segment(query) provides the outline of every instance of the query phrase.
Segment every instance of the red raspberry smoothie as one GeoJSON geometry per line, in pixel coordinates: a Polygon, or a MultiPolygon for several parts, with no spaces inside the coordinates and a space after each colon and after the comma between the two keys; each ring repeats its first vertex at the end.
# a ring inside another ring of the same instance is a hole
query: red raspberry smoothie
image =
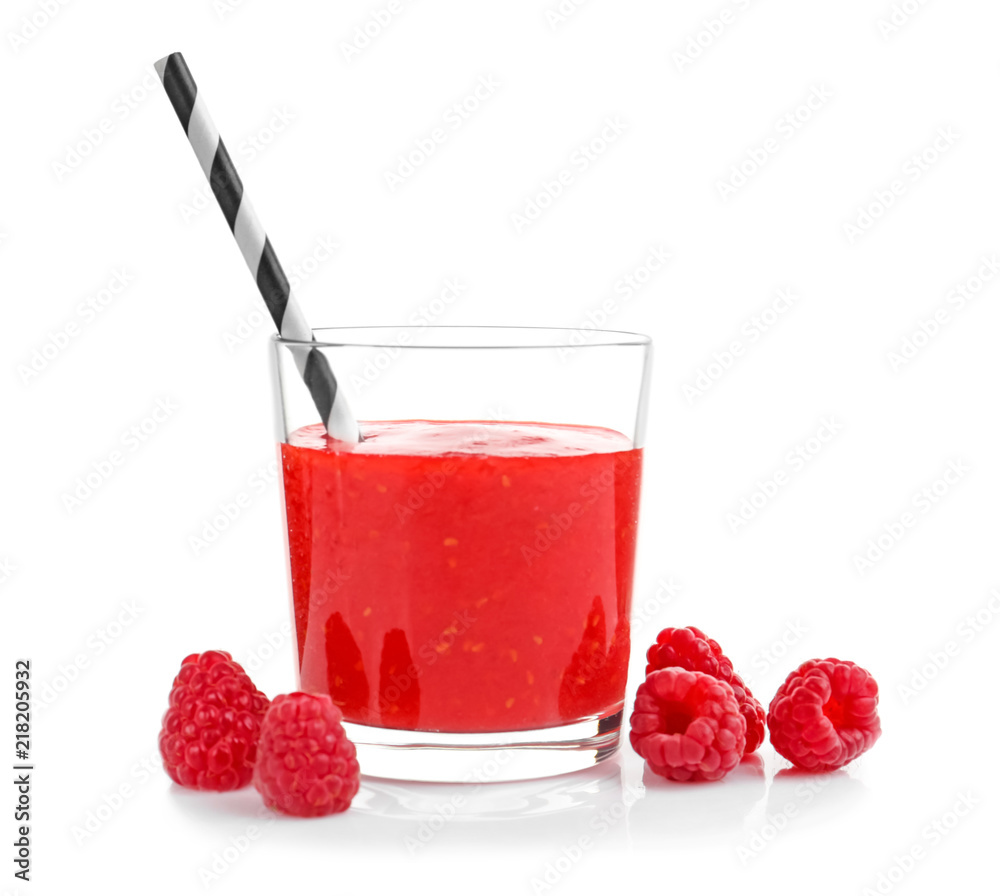
{"type": "Polygon", "coordinates": [[[349,722],[384,727],[443,732],[510,731],[550,727],[614,713],[622,708],[628,660],[630,608],[642,454],[623,434],[603,428],[532,423],[394,421],[364,423],[365,441],[355,446],[329,439],[319,424],[298,430],[281,448],[294,610],[302,690],[330,694],[349,722]]]}

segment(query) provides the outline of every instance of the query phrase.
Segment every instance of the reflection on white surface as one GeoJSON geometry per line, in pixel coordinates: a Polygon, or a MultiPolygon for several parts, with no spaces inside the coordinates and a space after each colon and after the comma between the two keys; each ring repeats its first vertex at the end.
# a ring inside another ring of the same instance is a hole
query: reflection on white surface
{"type": "Polygon", "coordinates": [[[645,843],[653,841],[663,843],[678,839],[701,839],[708,833],[717,833],[722,829],[740,829],[744,820],[764,797],[767,789],[764,762],[758,754],[746,757],[726,778],[716,782],[673,782],[660,777],[644,766],[642,781],[646,789],[645,797],[633,807],[630,816],[630,830],[634,841],[645,843]]]}
{"type": "MultiPolygon", "coordinates": [[[[456,784],[409,782],[362,776],[360,789],[351,806],[350,816],[363,815],[420,822],[445,810],[448,817],[467,822],[510,820],[542,815],[567,814],[581,809],[597,810],[620,799],[622,794],[622,761],[615,757],[592,768],[556,777],[513,782],[456,784]]],[[[169,790],[181,810],[222,817],[253,817],[260,814],[261,797],[252,786],[228,793],[197,792],[173,784],[169,790]]]]}
{"type": "Polygon", "coordinates": [[[869,789],[851,772],[857,768],[852,767],[822,774],[815,774],[785,767],[775,773],[768,792],[767,809],[768,814],[787,813],[789,805],[795,808],[796,816],[806,824],[839,815],[867,796],[869,789]]]}
{"type": "Polygon", "coordinates": [[[218,793],[191,790],[170,782],[168,789],[169,798],[180,811],[201,818],[208,818],[222,822],[240,819],[250,820],[260,816],[263,806],[261,797],[255,788],[251,785],[235,791],[218,793]]]}
{"type": "Polygon", "coordinates": [[[439,784],[418,783],[363,777],[360,790],[352,805],[352,810],[388,818],[421,820],[441,812],[442,807],[450,807],[448,814],[456,820],[475,822],[516,819],[534,816],[571,813],[580,809],[597,809],[620,798],[622,790],[622,766],[617,757],[589,769],[551,778],[499,783],[439,784]]]}
{"type": "MultiPolygon", "coordinates": [[[[546,856],[575,841],[586,832],[600,832],[602,841],[612,843],[627,837],[627,814],[637,795],[633,786],[627,799],[623,791],[623,757],[616,756],[590,769],[547,779],[481,784],[447,784],[421,783],[362,777],[360,790],[347,813],[315,819],[298,819],[278,815],[264,808],[259,795],[253,787],[230,793],[199,793],[172,785],[168,790],[175,807],[192,822],[200,822],[221,833],[242,835],[251,824],[260,830],[260,839],[326,847],[335,841],[340,849],[372,849],[400,856],[417,856],[460,847],[464,849],[508,847],[546,856]]],[[[226,836],[219,836],[219,848],[227,846],[226,836]]]]}
{"type": "Polygon", "coordinates": [[[482,784],[431,784],[364,777],[350,812],[319,819],[294,819],[267,811],[252,786],[230,794],[198,793],[172,785],[168,794],[176,810],[192,823],[202,823],[210,854],[256,827],[261,839],[298,848],[373,850],[399,859],[503,849],[530,857],[529,866],[539,875],[569,854],[638,847],[661,850],[701,848],[709,843],[737,862],[753,862],[774,841],[819,824],[824,826],[857,812],[857,805],[868,793],[866,786],[847,769],[819,776],[774,766],[776,757],[749,756],[721,782],[674,783],[652,773],[636,755],[618,755],[590,769],[548,779],[482,784]]]}

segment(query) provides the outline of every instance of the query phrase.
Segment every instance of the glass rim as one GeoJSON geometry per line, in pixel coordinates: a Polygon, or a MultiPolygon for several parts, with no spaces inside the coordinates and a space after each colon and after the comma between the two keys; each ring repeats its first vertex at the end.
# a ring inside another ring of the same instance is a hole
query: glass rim
{"type": "Polygon", "coordinates": [[[609,330],[587,327],[544,327],[477,325],[376,325],[317,328],[313,330],[314,337],[312,341],[289,339],[274,333],[270,338],[276,345],[321,347],[423,349],[439,350],[444,349],[564,349],[570,347],[577,349],[623,346],[651,346],[652,340],[650,336],[629,331],[609,330]],[[400,344],[399,333],[442,333],[438,341],[400,344]],[[468,341],[444,341],[445,332],[457,337],[461,331],[470,335],[468,341]],[[497,341],[486,340],[485,334],[510,335],[509,339],[497,341]],[[377,334],[368,338],[350,338],[352,334],[377,334]],[[584,341],[572,342],[573,334],[583,334],[584,341]],[[475,334],[484,334],[481,339],[475,340],[475,334]],[[337,338],[330,338],[337,334],[347,334],[337,338]],[[529,340],[529,333],[535,338],[529,340]]]}

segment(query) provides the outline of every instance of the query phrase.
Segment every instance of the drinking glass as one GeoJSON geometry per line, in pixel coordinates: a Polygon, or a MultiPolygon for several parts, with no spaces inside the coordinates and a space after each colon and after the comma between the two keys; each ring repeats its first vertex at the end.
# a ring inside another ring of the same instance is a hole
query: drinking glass
{"type": "Polygon", "coordinates": [[[411,781],[511,780],[559,774],[583,768],[610,756],[618,748],[629,655],[629,624],[651,347],[649,337],[624,332],[538,328],[416,326],[319,329],[314,344],[273,338],[278,432],[300,689],[329,695],[340,708],[364,773],[411,781]],[[329,438],[294,361],[307,346],[324,353],[360,424],[364,440],[355,444],[329,438]]]}

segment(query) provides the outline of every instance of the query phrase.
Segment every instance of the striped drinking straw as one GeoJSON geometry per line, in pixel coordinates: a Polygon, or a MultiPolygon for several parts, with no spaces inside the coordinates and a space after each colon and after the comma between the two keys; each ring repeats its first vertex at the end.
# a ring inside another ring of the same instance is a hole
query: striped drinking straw
{"type": "MultiPolygon", "coordinates": [[[[282,338],[304,342],[315,342],[315,338],[292,293],[290,285],[270,242],[244,191],[242,182],[181,53],[172,53],[154,64],[169,98],[266,305],[282,338]]],[[[356,442],[363,438],[325,356],[318,348],[294,352],[295,361],[330,436],[345,441],[356,442]]]]}

